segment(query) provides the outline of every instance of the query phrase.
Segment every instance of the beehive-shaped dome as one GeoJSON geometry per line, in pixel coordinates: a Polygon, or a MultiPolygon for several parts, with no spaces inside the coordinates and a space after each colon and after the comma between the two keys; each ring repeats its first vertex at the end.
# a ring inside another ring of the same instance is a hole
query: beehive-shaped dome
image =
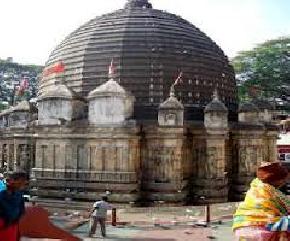
{"type": "MultiPolygon", "coordinates": [[[[185,120],[202,119],[203,109],[211,100],[211,95],[214,89],[218,90],[221,99],[229,109],[230,113],[235,113],[237,109],[237,103],[236,88],[233,68],[229,64],[228,59],[220,48],[208,37],[195,26],[178,16],[159,10],[154,9],[151,3],[146,0],[130,0],[126,2],[125,7],[112,13],[106,14],[91,20],[69,35],[51,54],[45,68],[50,68],[61,60],[65,67],[65,71],[62,76],[67,86],[82,97],[87,97],[89,92],[107,81],[107,67],[113,58],[116,66],[116,78],[121,86],[132,93],[136,97],[134,116],[137,120],[157,120],[158,107],[168,96],[173,80],[181,70],[183,74],[183,82],[176,87],[177,98],[181,100],[185,108],[185,120]]],[[[40,85],[40,93],[48,86],[53,84],[55,80],[55,75],[47,75],[42,78],[40,85]]]]}

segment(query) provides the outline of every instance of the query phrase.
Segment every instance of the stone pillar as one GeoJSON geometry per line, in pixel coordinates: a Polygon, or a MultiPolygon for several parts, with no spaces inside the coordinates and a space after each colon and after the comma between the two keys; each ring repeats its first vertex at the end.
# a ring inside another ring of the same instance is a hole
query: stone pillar
{"type": "Polygon", "coordinates": [[[277,126],[272,124],[273,125],[269,124],[265,125],[265,130],[263,138],[263,148],[264,146],[263,153],[263,161],[266,162],[273,162],[278,160],[277,153],[277,141],[279,130],[277,126]]]}
{"type": "Polygon", "coordinates": [[[198,146],[193,148],[197,149],[196,151],[195,157],[197,172],[196,171],[197,177],[193,176],[193,188],[192,192],[193,196],[193,201],[197,203],[205,203],[226,202],[228,199],[228,180],[226,170],[226,164],[227,160],[226,147],[229,132],[228,127],[228,111],[224,104],[218,99],[217,93],[214,93],[213,101],[207,105],[204,111],[204,121],[205,129],[203,133],[198,132],[194,133],[193,139],[197,139],[194,143],[194,145],[199,142],[198,146]]]}
{"type": "Polygon", "coordinates": [[[240,107],[239,118],[239,122],[236,129],[232,131],[233,143],[233,147],[232,151],[233,157],[232,163],[233,163],[232,169],[233,171],[231,177],[232,181],[230,189],[230,196],[231,200],[238,201],[244,199],[245,193],[248,189],[251,181],[255,178],[257,168],[263,160],[264,150],[264,125],[260,124],[259,120],[258,111],[257,107],[251,103],[245,103],[240,107]]]}
{"type": "Polygon", "coordinates": [[[231,199],[239,201],[243,199],[246,191],[248,190],[250,182],[255,178],[257,167],[260,166],[263,159],[263,129],[261,126],[260,129],[257,126],[255,130],[246,129],[233,132],[233,168],[231,190],[231,199]]]}
{"type": "Polygon", "coordinates": [[[144,128],[144,135],[141,148],[142,150],[141,160],[142,174],[142,197],[143,201],[154,202],[162,201],[168,203],[177,203],[181,204],[186,202],[186,198],[188,194],[188,190],[186,190],[187,182],[184,178],[184,172],[185,155],[182,154],[186,152],[185,147],[185,139],[183,127],[150,127],[148,126],[144,128]]]}
{"type": "Polygon", "coordinates": [[[141,159],[142,163],[142,190],[144,193],[144,199],[150,202],[156,202],[161,201],[163,202],[182,203],[186,201],[187,191],[185,190],[184,169],[185,162],[183,153],[185,152],[185,141],[183,125],[184,106],[177,100],[174,94],[174,86],[172,86],[170,96],[166,101],[159,105],[158,120],[159,127],[147,126],[144,130],[144,135],[143,144],[141,148],[143,152],[141,159]]]}

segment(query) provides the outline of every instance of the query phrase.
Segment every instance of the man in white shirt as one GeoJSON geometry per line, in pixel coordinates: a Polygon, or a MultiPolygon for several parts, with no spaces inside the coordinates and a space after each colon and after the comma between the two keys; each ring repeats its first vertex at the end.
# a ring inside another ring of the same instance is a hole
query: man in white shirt
{"type": "Polygon", "coordinates": [[[91,236],[96,233],[97,224],[99,221],[101,228],[101,232],[103,237],[106,237],[106,226],[107,210],[112,209],[112,205],[108,203],[108,198],[107,196],[103,196],[101,201],[99,201],[95,202],[93,206],[92,217],[93,224],[91,226],[89,237],[93,237],[91,236]]]}

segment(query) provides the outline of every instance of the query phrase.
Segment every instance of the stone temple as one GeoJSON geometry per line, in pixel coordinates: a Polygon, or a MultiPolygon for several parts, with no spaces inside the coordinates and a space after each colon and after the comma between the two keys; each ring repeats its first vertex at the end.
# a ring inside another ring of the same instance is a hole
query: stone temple
{"type": "Polygon", "coordinates": [[[272,107],[247,102],[239,105],[234,71],[227,58],[217,44],[195,26],[178,16],[154,8],[148,0],[128,0],[123,9],[92,19],[74,31],[56,47],[50,56],[39,84],[39,93],[37,107],[24,101],[0,114],[0,164],[9,170],[20,169],[30,171],[32,179],[31,194],[48,199],[62,199],[69,197],[79,201],[94,201],[107,192],[111,192],[109,199],[114,202],[124,203],[135,202],[149,204],[155,201],[163,201],[167,203],[184,204],[223,202],[242,198],[250,181],[254,177],[256,168],[262,161],[274,161],[276,157],[277,128],[272,124],[272,107]],[[112,61],[110,69],[108,76],[108,67],[112,61]],[[64,70],[59,70],[60,63],[64,70]]]}

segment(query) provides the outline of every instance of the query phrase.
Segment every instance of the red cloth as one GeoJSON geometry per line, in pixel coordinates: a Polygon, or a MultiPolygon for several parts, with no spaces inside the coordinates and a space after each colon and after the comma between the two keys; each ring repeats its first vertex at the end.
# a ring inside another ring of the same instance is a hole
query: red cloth
{"type": "Polygon", "coordinates": [[[288,175],[288,171],[286,167],[280,166],[282,165],[278,162],[273,162],[275,163],[270,163],[267,165],[259,167],[257,171],[257,177],[263,182],[272,185],[273,182],[285,179],[287,176],[288,175]]]}
{"type": "Polygon", "coordinates": [[[3,219],[0,219],[0,241],[17,241],[18,239],[18,223],[10,225],[7,227],[4,226],[4,222],[3,219]]]}
{"type": "Polygon", "coordinates": [[[56,74],[61,73],[65,71],[65,66],[63,62],[61,61],[59,62],[58,62],[54,65],[53,66],[48,68],[44,70],[43,74],[44,76],[48,76],[52,74],[56,74]]]}
{"type": "Polygon", "coordinates": [[[40,207],[27,207],[24,216],[20,219],[19,226],[20,237],[39,238],[62,239],[66,241],[77,241],[82,240],[76,237],[75,237],[68,232],[61,229],[52,224],[49,219],[49,215],[47,211],[44,209],[40,207]]]}

